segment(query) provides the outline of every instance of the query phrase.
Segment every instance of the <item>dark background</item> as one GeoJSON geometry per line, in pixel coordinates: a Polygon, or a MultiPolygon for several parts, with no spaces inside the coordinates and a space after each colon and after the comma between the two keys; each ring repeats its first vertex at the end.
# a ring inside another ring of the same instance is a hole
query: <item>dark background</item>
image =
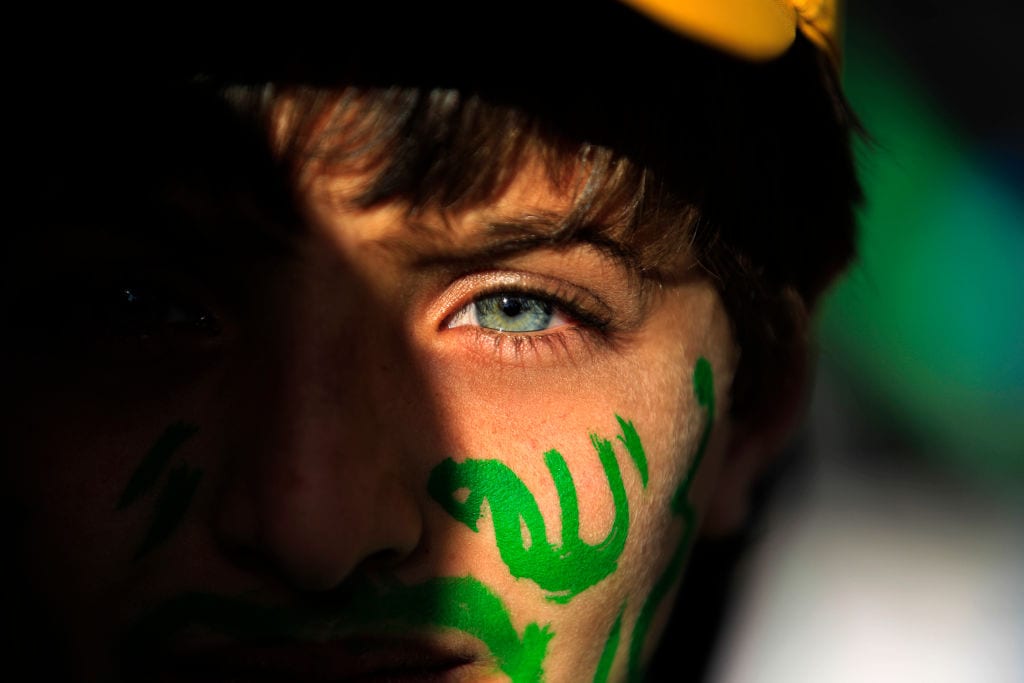
{"type": "Polygon", "coordinates": [[[718,683],[1018,681],[1024,668],[1024,489],[1024,166],[1024,5],[1006,1],[976,5],[957,2],[859,0],[847,4],[844,79],[846,90],[872,138],[860,151],[860,172],[869,199],[861,214],[861,258],[826,301],[820,322],[819,377],[807,427],[765,487],[762,504],[743,538],[699,545],[678,606],[679,619],[652,680],[709,680],[718,683]]]}

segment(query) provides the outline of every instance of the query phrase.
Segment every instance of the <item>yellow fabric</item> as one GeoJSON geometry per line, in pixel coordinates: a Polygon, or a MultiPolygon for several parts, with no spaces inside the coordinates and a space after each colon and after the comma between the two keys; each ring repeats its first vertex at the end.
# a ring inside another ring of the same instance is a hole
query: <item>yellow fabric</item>
{"type": "Polygon", "coordinates": [[[838,25],[838,0],[620,0],[669,28],[746,59],[765,60],[779,56],[792,44],[798,28],[829,55],[838,66],[840,55],[837,35],[838,25]]]}

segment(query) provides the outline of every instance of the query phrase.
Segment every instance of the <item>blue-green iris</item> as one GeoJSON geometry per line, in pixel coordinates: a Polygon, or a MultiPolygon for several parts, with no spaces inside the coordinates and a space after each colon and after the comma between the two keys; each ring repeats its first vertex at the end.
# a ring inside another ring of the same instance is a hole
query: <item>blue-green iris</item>
{"type": "Polygon", "coordinates": [[[477,322],[480,326],[500,331],[517,332],[526,332],[539,331],[547,329],[554,314],[554,308],[550,303],[533,297],[521,296],[496,295],[487,297],[474,302],[477,322]]]}

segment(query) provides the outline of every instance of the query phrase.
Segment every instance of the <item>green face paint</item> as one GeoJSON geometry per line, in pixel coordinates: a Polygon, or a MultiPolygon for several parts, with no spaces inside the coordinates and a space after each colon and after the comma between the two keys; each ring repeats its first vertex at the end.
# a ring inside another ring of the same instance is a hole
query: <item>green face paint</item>
{"type": "Polygon", "coordinates": [[[409,586],[394,582],[379,585],[361,581],[319,603],[297,607],[267,607],[230,597],[198,593],[186,594],[163,604],[143,616],[129,632],[122,644],[125,659],[145,665],[150,654],[169,638],[186,628],[199,628],[242,641],[324,641],[352,636],[394,633],[406,636],[414,629],[449,628],[464,632],[482,641],[495,658],[497,668],[509,676],[514,683],[535,683],[543,680],[543,665],[552,631],[533,622],[527,625],[521,638],[512,625],[508,610],[499,598],[477,579],[468,576],[440,578],[409,586]]]}
{"type": "MultiPolygon", "coordinates": [[[[560,503],[562,541],[560,547],[550,543],[545,522],[533,494],[513,471],[501,461],[468,459],[458,464],[450,457],[433,469],[428,484],[429,494],[457,520],[477,532],[484,499],[488,501],[499,554],[515,578],[528,578],[550,593],[549,600],[565,603],[584,590],[596,584],[614,571],[625,544],[629,526],[628,502],[620,470],[611,442],[591,434],[591,441],[598,454],[611,490],[615,511],[612,527],[603,541],[588,545],[579,536],[579,508],[575,485],[564,459],[558,451],[552,450],[544,454],[545,463],[552,477],[560,503]],[[461,503],[456,494],[461,489],[469,490],[468,496],[461,503]],[[529,540],[523,538],[522,528],[525,524],[529,540]]],[[[645,480],[646,459],[638,437],[631,424],[616,416],[623,429],[622,440],[645,480]]]]}
{"type": "Polygon", "coordinates": [[[133,559],[140,559],[171,536],[183,519],[197,488],[202,475],[202,471],[182,463],[172,469],[157,499],[148,531],[133,559]]]}
{"type": "Polygon", "coordinates": [[[704,429],[694,456],[674,494],[671,505],[672,515],[681,517],[684,524],[683,535],[672,556],[668,566],[656,583],[643,606],[631,637],[628,668],[630,683],[638,683],[643,680],[642,655],[648,632],[659,607],[681,574],[696,527],[696,509],[689,496],[690,489],[706,450],[715,420],[715,399],[713,373],[710,363],[702,357],[697,360],[693,375],[694,389],[698,404],[705,408],[706,416],[704,429]]]}
{"type": "Polygon", "coordinates": [[[619,645],[621,625],[624,610],[626,606],[623,606],[614,622],[605,645],[603,649],[595,675],[593,679],[594,683],[606,683],[619,645]]]}
{"type": "Polygon", "coordinates": [[[627,421],[617,415],[615,415],[623,433],[616,438],[626,447],[627,451],[631,456],[641,476],[642,484],[645,489],[648,482],[648,466],[644,449],[637,433],[631,421],[627,421]]]}
{"type": "Polygon", "coordinates": [[[174,453],[191,437],[198,432],[198,427],[179,421],[168,426],[150,449],[134,472],[118,501],[116,509],[120,510],[126,508],[148,492],[155,486],[174,453]]]}
{"type": "MultiPolygon", "coordinates": [[[[182,462],[171,469],[155,503],[148,530],[134,556],[137,561],[170,537],[183,519],[202,477],[202,471],[182,462]]],[[[156,485],[175,452],[198,431],[198,427],[181,422],[176,422],[167,427],[135,470],[117,504],[116,509],[125,509],[147,494],[156,485]]]]}

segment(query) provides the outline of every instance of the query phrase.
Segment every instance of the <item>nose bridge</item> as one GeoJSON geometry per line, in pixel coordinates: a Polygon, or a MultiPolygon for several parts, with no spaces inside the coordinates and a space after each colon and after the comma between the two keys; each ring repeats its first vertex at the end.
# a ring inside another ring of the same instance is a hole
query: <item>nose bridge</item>
{"type": "Polygon", "coordinates": [[[423,529],[419,498],[405,462],[400,404],[408,395],[409,355],[386,319],[361,311],[342,314],[315,306],[300,306],[288,312],[279,329],[286,331],[278,341],[267,343],[247,381],[251,395],[238,420],[250,452],[233,454],[227,473],[219,521],[223,541],[264,557],[291,582],[308,591],[333,588],[358,568],[398,563],[418,546],[423,529]]]}

